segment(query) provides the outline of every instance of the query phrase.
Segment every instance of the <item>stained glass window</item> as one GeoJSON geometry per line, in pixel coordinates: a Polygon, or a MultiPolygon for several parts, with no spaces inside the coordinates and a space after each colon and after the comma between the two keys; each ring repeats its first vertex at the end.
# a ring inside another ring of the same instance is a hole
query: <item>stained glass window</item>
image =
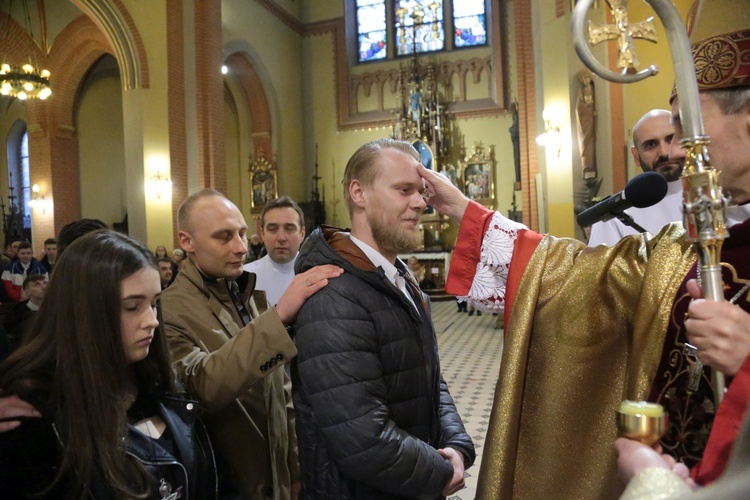
{"type": "Polygon", "coordinates": [[[414,53],[429,52],[444,49],[445,39],[443,17],[443,0],[394,0],[395,39],[396,53],[402,55],[414,53]]]}
{"type": "Polygon", "coordinates": [[[356,0],[357,10],[357,24],[358,42],[359,62],[363,62],[382,59],[385,59],[387,54],[387,38],[385,0],[356,0]]]}
{"type": "Polygon", "coordinates": [[[485,0],[462,0],[458,1],[454,0],[453,5],[454,45],[456,48],[483,45],[487,43],[486,25],[485,18],[485,0]]]}

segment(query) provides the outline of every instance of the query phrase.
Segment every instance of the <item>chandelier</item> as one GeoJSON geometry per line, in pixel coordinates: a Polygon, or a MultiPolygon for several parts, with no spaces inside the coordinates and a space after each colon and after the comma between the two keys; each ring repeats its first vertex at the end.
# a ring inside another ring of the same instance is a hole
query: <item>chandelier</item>
{"type": "MultiPolygon", "coordinates": [[[[9,64],[5,62],[0,65],[0,95],[15,97],[20,100],[33,99],[43,100],[51,95],[50,80],[50,72],[45,69],[40,69],[30,63],[19,65],[9,64]]],[[[46,17],[44,11],[44,1],[37,0],[37,10],[41,31],[41,48],[43,53],[47,54],[46,31],[46,17]]],[[[34,35],[31,24],[31,18],[27,0],[21,0],[21,16],[23,20],[25,30],[34,41],[34,35]]],[[[7,24],[3,30],[5,34],[2,45],[8,48],[9,44],[9,36],[13,14],[13,0],[8,3],[7,18],[7,24]]]]}
{"type": "Polygon", "coordinates": [[[43,100],[51,95],[50,82],[50,72],[45,69],[40,71],[30,64],[26,64],[20,67],[10,65],[6,63],[0,65],[0,94],[17,98],[21,100],[30,99],[39,99],[43,100]]]}

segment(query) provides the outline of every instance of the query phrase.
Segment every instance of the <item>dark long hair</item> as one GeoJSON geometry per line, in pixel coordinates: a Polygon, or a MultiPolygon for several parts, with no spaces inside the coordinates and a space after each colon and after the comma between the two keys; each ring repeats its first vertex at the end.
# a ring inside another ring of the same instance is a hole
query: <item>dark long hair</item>
{"type": "Polygon", "coordinates": [[[94,477],[99,473],[116,497],[146,497],[148,484],[145,471],[128,459],[122,443],[127,433],[127,397],[154,398],[175,389],[164,333],[161,326],[157,328],[147,358],[129,365],[123,349],[121,326],[121,288],[123,280],[145,268],[158,269],[149,251],[131,238],[106,229],[85,235],[71,244],[56,264],[54,276],[25,343],[0,366],[0,385],[5,393],[14,393],[33,400],[35,395],[45,394],[45,408],[54,418],[55,428],[64,444],[60,468],[48,491],[63,478],[72,482],[74,494],[86,495],[94,477]]]}

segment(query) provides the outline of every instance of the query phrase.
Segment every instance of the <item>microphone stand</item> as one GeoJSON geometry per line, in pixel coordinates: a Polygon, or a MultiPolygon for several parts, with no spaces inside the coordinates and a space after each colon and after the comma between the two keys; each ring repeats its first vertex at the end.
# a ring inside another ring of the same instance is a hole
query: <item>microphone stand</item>
{"type": "Polygon", "coordinates": [[[641,233],[648,232],[647,230],[635,222],[633,218],[628,214],[624,212],[620,212],[614,216],[621,222],[627,226],[634,228],[637,231],[641,233]]]}

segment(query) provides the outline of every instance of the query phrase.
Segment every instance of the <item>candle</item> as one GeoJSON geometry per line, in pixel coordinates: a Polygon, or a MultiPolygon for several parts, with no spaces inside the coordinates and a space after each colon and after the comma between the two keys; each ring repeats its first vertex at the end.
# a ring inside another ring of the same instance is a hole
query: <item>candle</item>
{"type": "Polygon", "coordinates": [[[622,413],[628,415],[641,415],[649,417],[662,417],[664,414],[664,408],[659,404],[642,401],[634,401],[626,400],[621,403],[619,410],[622,413]]]}

